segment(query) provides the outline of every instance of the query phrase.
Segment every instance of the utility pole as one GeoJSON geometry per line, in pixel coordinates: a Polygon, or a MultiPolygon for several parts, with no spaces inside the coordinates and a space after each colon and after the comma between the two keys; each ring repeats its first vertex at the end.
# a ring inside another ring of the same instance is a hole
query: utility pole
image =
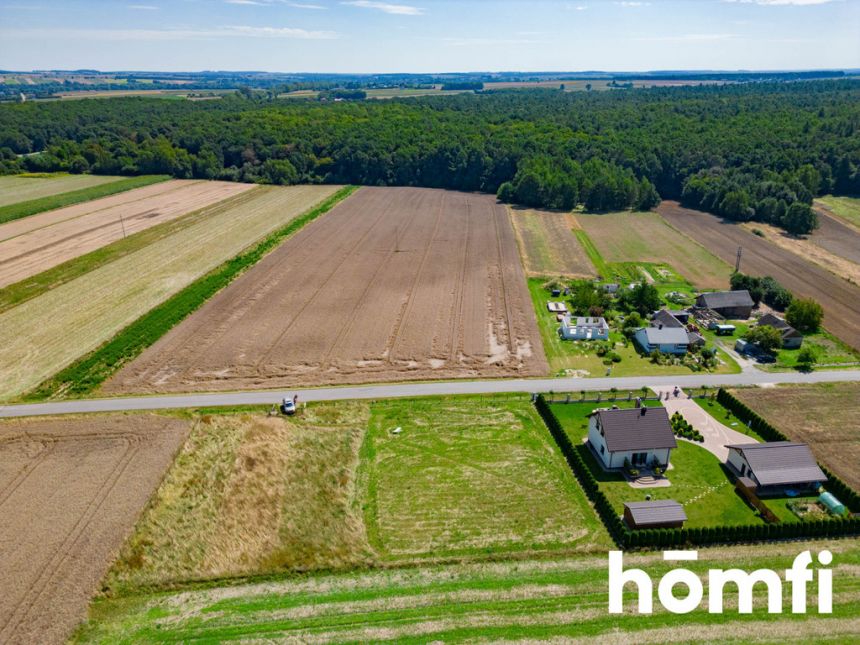
{"type": "Polygon", "coordinates": [[[735,269],[735,273],[739,272],[741,262],[742,254],[742,248],[743,247],[739,246],[737,252],[737,256],[735,269]]]}
{"type": "Polygon", "coordinates": [[[121,212],[119,215],[121,223],[123,235],[123,239],[127,238],[126,237],[126,230],[124,224],[124,220],[121,212]]]}

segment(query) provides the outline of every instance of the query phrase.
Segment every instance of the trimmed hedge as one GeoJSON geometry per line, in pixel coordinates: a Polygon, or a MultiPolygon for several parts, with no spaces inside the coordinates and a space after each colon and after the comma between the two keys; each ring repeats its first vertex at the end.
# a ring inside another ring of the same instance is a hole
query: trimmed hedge
{"type": "MultiPolygon", "coordinates": [[[[727,390],[720,388],[717,395],[717,401],[729,410],[737,417],[747,422],[749,426],[767,441],[791,441],[791,439],[778,430],[757,413],[727,390]]],[[[819,463],[819,466],[828,478],[826,488],[832,493],[853,513],[860,513],[860,495],[823,465],[819,463]]]]}
{"type": "MultiPolygon", "coordinates": [[[[613,539],[622,548],[657,548],[683,546],[703,546],[718,543],[749,542],[782,539],[855,535],[860,533],[860,517],[773,524],[751,524],[747,525],[633,530],[628,529],[599,486],[595,478],[542,395],[538,395],[535,400],[535,406],[587,496],[593,503],[596,511],[613,539]]],[[[830,486],[838,497],[837,487],[830,486]]]]}

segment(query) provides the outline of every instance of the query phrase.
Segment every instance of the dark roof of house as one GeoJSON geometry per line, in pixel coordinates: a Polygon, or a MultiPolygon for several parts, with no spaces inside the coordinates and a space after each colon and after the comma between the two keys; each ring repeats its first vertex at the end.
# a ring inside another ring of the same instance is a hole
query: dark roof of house
{"type": "Polygon", "coordinates": [[[729,445],[725,447],[739,451],[746,460],[755,478],[761,486],[801,484],[826,481],[827,477],[817,464],[807,444],[784,441],[775,442],[729,445]]]}
{"type": "Polygon", "coordinates": [[[735,291],[711,292],[700,294],[696,300],[706,307],[716,309],[730,307],[751,307],[755,304],[747,290],[739,290],[735,291]]]}
{"type": "Polygon", "coordinates": [[[762,325],[771,326],[781,331],[783,338],[794,337],[802,337],[801,333],[791,326],[783,319],[771,313],[767,313],[760,318],[757,325],[762,325]]]}
{"type": "Polygon", "coordinates": [[[628,510],[634,522],[638,526],[643,526],[666,523],[683,522],[688,519],[681,504],[674,500],[653,500],[655,501],[635,502],[625,502],[624,507],[628,510]]]}
{"type": "Polygon", "coordinates": [[[685,326],[674,315],[665,309],[661,309],[653,314],[652,319],[652,324],[655,325],[661,324],[665,327],[681,328],[685,326]]]}
{"type": "Polygon", "coordinates": [[[687,332],[688,343],[692,345],[702,345],[706,344],[706,339],[698,333],[694,332],[687,332]]]}
{"type": "Polygon", "coordinates": [[[643,408],[603,410],[596,411],[599,423],[602,429],[607,448],[610,452],[673,448],[678,447],[665,409],[664,407],[643,408]]]}

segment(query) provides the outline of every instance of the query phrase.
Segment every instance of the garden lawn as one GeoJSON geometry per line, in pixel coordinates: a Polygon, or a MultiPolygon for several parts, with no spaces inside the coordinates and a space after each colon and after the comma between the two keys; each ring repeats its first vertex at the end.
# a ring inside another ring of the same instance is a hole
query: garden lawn
{"type": "Polygon", "coordinates": [[[513,551],[543,552],[605,549],[610,543],[607,534],[527,396],[502,396],[433,398],[377,402],[372,405],[369,428],[361,454],[360,481],[369,541],[382,559],[399,561],[444,555],[484,555],[513,551]]]}
{"type": "MultiPolygon", "coordinates": [[[[551,300],[563,300],[570,306],[569,301],[564,298],[552,298],[551,293],[542,288],[547,278],[528,278],[528,285],[551,374],[558,376],[581,376],[602,377],[607,375],[620,377],[627,376],[673,375],[691,374],[691,370],[684,365],[659,365],[651,362],[648,357],[639,354],[633,339],[626,343],[621,332],[611,327],[609,341],[615,344],[614,351],[621,356],[622,361],[608,365],[603,364],[604,358],[597,356],[596,351],[599,341],[575,341],[563,340],[558,333],[559,324],[555,315],[547,310],[546,304],[551,300]],[[609,367],[612,371],[607,374],[609,367]]],[[[722,362],[713,373],[739,373],[740,369],[733,359],[720,349],[719,356],[722,362]]]]}
{"type": "MultiPolygon", "coordinates": [[[[680,439],[670,458],[671,469],[665,474],[671,483],[669,487],[641,489],[633,489],[621,474],[605,472],[584,442],[587,436],[588,416],[595,407],[606,407],[614,403],[608,402],[603,404],[585,403],[563,404],[552,404],[552,409],[574,445],[578,450],[611,503],[621,516],[624,502],[644,501],[647,494],[653,499],[672,499],[683,505],[688,518],[685,527],[702,527],[722,525],[745,525],[759,522],[756,512],[749,507],[735,491],[732,481],[717,458],[699,445],[680,439]]],[[[625,401],[615,402],[619,407],[631,407],[634,403],[625,401]]],[[[656,407],[656,402],[646,402],[651,407],[656,407]]]]}
{"type": "Polygon", "coordinates": [[[765,442],[765,439],[753,430],[742,420],[738,418],[730,411],[714,399],[708,398],[706,399],[694,398],[694,402],[720,423],[736,431],[746,435],[759,442],[765,442]]]}
{"type": "Polygon", "coordinates": [[[860,354],[831,334],[824,330],[805,336],[801,348],[795,349],[780,349],[776,355],[777,363],[767,366],[768,371],[776,371],[790,369],[797,369],[798,363],[798,356],[803,348],[808,347],[812,348],[816,355],[816,365],[823,367],[835,367],[856,365],[860,360],[860,354]]]}

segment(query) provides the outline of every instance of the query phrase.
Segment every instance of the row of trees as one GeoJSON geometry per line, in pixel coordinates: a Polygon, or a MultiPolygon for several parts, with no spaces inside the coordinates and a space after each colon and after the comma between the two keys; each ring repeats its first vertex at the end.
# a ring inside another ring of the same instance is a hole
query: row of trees
{"type": "Polygon", "coordinates": [[[860,194],[860,81],[844,80],[650,89],[615,92],[500,91],[379,101],[318,102],[289,100],[262,100],[237,93],[212,102],[168,101],[136,97],[94,101],[0,104],[0,172],[63,170],[78,172],[132,174],[155,172],[176,176],[279,183],[316,182],[422,186],[495,193],[507,200],[537,206],[567,208],[576,203],[594,210],[652,207],[661,197],[737,219],[759,219],[803,233],[815,226],[810,200],[819,193],[860,194]]]}

